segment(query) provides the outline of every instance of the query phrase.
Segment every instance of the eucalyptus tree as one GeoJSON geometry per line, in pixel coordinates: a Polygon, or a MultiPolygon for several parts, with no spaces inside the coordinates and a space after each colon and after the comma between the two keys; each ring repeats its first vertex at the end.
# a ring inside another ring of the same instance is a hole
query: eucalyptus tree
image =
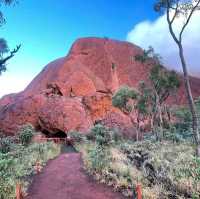
{"type": "Polygon", "coordinates": [[[197,113],[191,89],[189,73],[188,72],[188,67],[186,59],[185,59],[183,43],[183,39],[184,35],[183,34],[190,22],[194,13],[200,9],[200,0],[156,0],[154,7],[155,11],[157,12],[166,13],[166,19],[168,24],[169,30],[170,33],[179,50],[179,56],[181,61],[184,77],[184,82],[189,106],[192,116],[192,122],[193,134],[195,138],[197,149],[196,151],[198,156],[200,157],[200,135],[198,127],[198,120],[197,113]],[[176,21],[182,19],[183,19],[182,24],[178,33],[177,34],[176,27],[176,21]]]}
{"type": "MultiPolygon", "coordinates": [[[[149,114],[151,117],[150,122],[151,120],[151,128],[154,132],[154,128],[155,120],[158,120],[159,128],[160,126],[161,135],[164,136],[163,125],[163,114],[164,106],[169,96],[173,94],[179,88],[180,84],[179,78],[176,72],[172,70],[173,71],[166,70],[163,66],[161,62],[161,58],[160,55],[155,53],[153,48],[149,46],[149,49],[143,51],[143,53],[135,56],[135,60],[145,64],[151,65],[151,68],[149,76],[149,83],[143,83],[143,90],[146,90],[146,106],[150,108],[148,108],[149,114]]],[[[157,131],[156,133],[156,137],[160,139],[161,137],[160,135],[159,137],[157,131]]]]}

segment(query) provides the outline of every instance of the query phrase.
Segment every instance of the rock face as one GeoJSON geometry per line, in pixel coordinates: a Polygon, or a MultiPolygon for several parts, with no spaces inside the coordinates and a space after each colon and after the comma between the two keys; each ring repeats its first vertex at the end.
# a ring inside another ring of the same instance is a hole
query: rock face
{"type": "MultiPolygon", "coordinates": [[[[111,98],[113,93],[122,85],[128,85],[134,87],[138,86],[139,81],[144,80],[148,80],[148,75],[151,68],[150,66],[135,61],[135,55],[142,53],[142,49],[130,43],[106,39],[90,38],[84,38],[76,41],[73,45],[69,53],[66,57],[55,60],[46,66],[42,71],[30,84],[24,91],[17,94],[7,95],[0,100],[0,131],[8,135],[12,135],[16,133],[21,124],[32,123],[36,128],[53,135],[60,131],[65,132],[72,130],[87,132],[90,127],[97,121],[102,120],[107,126],[120,128],[122,132],[130,136],[134,136],[135,132],[131,124],[130,118],[119,110],[112,106],[111,98]]],[[[176,101],[172,98],[168,101],[172,102],[185,103],[186,99],[183,84],[179,89],[176,101]]],[[[195,96],[200,96],[200,80],[196,78],[192,78],[192,87],[195,96]]]]}

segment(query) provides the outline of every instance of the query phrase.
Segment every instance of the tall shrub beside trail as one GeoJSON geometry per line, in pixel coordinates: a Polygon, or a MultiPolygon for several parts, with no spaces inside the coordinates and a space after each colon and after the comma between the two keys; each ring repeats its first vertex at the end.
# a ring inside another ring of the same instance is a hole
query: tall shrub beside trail
{"type": "Polygon", "coordinates": [[[91,130],[91,134],[90,132],[89,138],[95,142],[95,144],[93,148],[88,151],[89,155],[89,159],[90,165],[93,171],[98,172],[100,172],[109,164],[111,156],[109,148],[115,143],[122,139],[122,138],[118,133],[113,130],[106,127],[100,124],[96,124],[91,130]]]}
{"type": "Polygon", "coordinates": [[[12,147],[14,143],[14,138],[12,137],[2,137],[4,138],[0,138],[0,153],[6,154],[7,153],[10,151],[11,151],[12,147]]]}
{"type": "Polygon", "coordinates": [[[103,147],[108,146],[113,143],[119,139],[121,139],[120,135],[118,135],[118,133],[113,130],[106,127],[100,124],[95,125],[91,130],[91,132],[90,136],[96,143],[98,145],[103,147]]]}
{"type": "Polygon", "coordinates": [[[20,128],[19,135],[18,135],[20,143],[24,145],[26,145],[30,144],[31,141],[35,133],[35,131],[34,127],[30,124],[27,124],[25,125],[20,128]]]}

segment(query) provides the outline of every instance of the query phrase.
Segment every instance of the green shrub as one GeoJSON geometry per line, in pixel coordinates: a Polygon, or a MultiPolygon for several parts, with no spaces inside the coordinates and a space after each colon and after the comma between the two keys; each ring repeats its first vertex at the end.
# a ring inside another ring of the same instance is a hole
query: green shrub
{"type": "Polygon", "coordinates": [[[115,94],[112,98],[112,102],[113,106],[118,108],[121,109],[125,109],[127,111],[131,112],[131,109],[133,109],[129,106],[127,106],[127,101],[128,103],[129,99],[136,99],[138,94],[136,93],[138,92],[133,89],[127,86],[124,86],[120,88],[115,94]]]}
{"type": "MultiPolygon", "coordinates": [[[[182,106],[180,107],[176,107],[173,109],[173,113],[176,118],[178,118],[178,122],[176,122],[175,126],[179,132],[191,132],[189,133],[192,134],[192,116],[190,111],[188,107],[186,106],[182,106]]],[[[195,102],[198,117],[200,120],[200,96],[195,102]]],[[[199,128],[200,130],[200,125],[199,128]]],[[[186,134],[187,137],[187,133],[186,134]]]]}
{"type": "Polygon", "coordinates": [[[89,160],[91,164],[91,169],[95,171],[96,172],[101,172],[106,166],[109,162],[109,151],[105,148],[101,146],[97,145],[95,145],[95,147],[89,151],[89,160]]]}
{"type": "Polygon", "coordinates": [[[10,137],[3,137],[5,138],[0,138],[0,152],[3,153],[8,153],[11,149],[14,142],[14,138],[10,137]]]}
{"type": "Polygon", "coordinates": [[[122,139],[122,137],[119,133],[119,132],[113,129],[110,129],[106,127],[101,124],[99,124],[95,125],[91,130],[91,132],[87,137],[87,138],[92,140],[96,142],[99,146],[100,145],[104,146],[112,144],[116,142],[121,139],[122,139]]]}
{"type": "Polygon", "coordinates": [[[31,142],[33,135],[34,137],[35,131],[32,125],[31,124],[27,124],[23,126],[22,126],[19,132],[19,139],[20,143],[24,145],[27,145],[31,142]]]}

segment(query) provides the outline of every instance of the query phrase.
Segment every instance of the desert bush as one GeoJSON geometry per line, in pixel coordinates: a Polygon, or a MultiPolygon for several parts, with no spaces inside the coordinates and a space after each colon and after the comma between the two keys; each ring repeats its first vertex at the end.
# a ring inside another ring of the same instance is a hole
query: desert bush
{"type": "Polygon", "coordinates": [[[27,124],[25,125],[20,128],[18,136],[19,138],[20,143],[24,145],[28,145],[31,141],[35,133],[34,127],[30,124],[27,124]]]}
{"type": "Polygon", "coordinates": [[[11,150],[14,143],[14,138],[12,137],[2,137],[4,138],[0,138],[0,153],[7,153],[11,150]]]}
{"type": "MultiPolygon", "coordinates": [[[[192,116],[190,111],[188,107],[186,106],[181,106],[179,107],[174,107],[172,112],[174,115],[178,120],[175,124],[175,126],[179,132],[183,132],[187,138],[192,136],[192,116]]],[[[195,99],[195,103],[197,111],[197,115],[200,120],[200,96],[196,101],[195,99]]],[[[200,125],[199,128],[200,130],[200,125]]]]}
{"type": "Polygon", "coordinates": [[[91,163],[91,169],[95,172],[99,172],[103,170],[106,166],[108,163],[110,158],[109,151],[109,150],[99,145],[95,145],[95,147],[89,151],[89,160],[91,163]]]}
{"type": "Polygon", "coordinates": [[[116,92],[112,98],[112,103],[114,107],[118,107],[120,109],[125,109],[127,111],[131,112],[131,109],[133,109],[129,106],[127,106],[127,101],[128,103],[129,99],[136,99],[138,94],[136,93],[138,92],[133,89],[127,86],[124,86],[122,87],[116,92]]]}
{"type": "Polygon", "coordinates": [[[96,125],[92,128],[90,134],[86,137],[89,139],[94,141],[99,145],[105,146],[108,145],[112,144],[122,139],[122,137],[118,131],[114,129],[110,129],[106,127],[101,124],[98,124],[96,125]]]}

